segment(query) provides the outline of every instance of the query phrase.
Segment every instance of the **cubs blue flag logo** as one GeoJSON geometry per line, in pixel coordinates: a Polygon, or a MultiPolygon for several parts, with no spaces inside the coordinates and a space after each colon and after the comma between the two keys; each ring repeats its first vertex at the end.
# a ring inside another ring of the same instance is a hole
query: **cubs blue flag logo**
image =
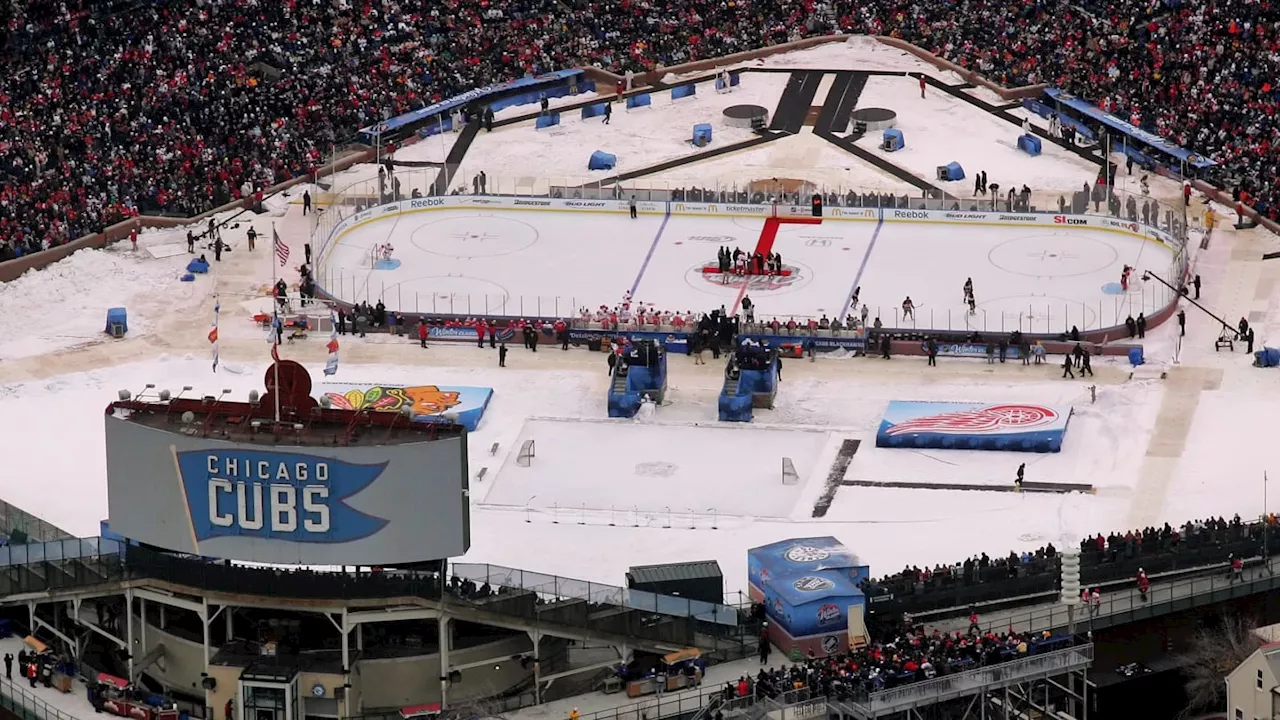
{"type": "Polygon", "coordinates": [[[380,531],[388,522],[348,506],[345,502],[369,487],[386,469],[387,463],[364,465],[323,457],[288,452],[233,450],[175,451],[175,456],[196,542],[227,536],[245,537],[307,543],[343,543],[367,537],[380,531]]]}

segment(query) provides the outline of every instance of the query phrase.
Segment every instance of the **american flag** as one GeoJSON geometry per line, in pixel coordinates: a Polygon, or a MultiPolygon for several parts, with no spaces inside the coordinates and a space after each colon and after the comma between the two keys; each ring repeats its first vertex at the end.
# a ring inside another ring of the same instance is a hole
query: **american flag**
{"type": "Polygon", "coordinates": [[[286,265],[289,255],[289,248],[280,238],[277,231],[273,228],[274,250],[281,267],[286,265]]]}
{"type": "Polygon", "coordinates": [[[338,355],[339,345],[336,332],[337,322],[336,313],[331,312],[331,335],[326,347],[328,351],[328,358],[323,372],[326,377],[337,373],[339,359],[338,355]]]}
{"type": "Polygon", "coordinates": [[[220,303],[215,299],[215,304],[212,327],[208,335],[208,339],[212,346],[212,369],[216,373],[219,361],[218,328],[218,324],[220,309],[220,303]]]}

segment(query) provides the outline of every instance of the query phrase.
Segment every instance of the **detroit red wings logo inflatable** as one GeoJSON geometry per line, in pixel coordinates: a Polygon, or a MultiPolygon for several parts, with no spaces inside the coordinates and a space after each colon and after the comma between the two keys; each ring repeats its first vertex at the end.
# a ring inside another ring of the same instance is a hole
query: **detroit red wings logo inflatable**
{"type": "Polygon", "coordinates": [[[951,412],[916,418],[897,423],[886,429],[884,433],[890,436],[914,433],[971,434],[1021,432],[1053,424],[1059,417],[1059,413],[1049,407],[1021,404],[1004,404],[951,412]]]}

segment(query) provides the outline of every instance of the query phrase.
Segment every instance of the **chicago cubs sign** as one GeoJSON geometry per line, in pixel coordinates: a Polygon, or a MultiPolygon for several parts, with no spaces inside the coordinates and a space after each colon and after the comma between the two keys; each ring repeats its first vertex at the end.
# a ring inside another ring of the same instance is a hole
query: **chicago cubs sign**
{"type": "Polygon", "coordinates": [[[466,440],[463,434],[379,445],[276,445],[271,439],[231,441],[211,432],[208,437],[182,432],[184,425],[150,424],[108,414],[105,421],[108,482],[108,521],[113,532],[150,545],[200,556],[276,564],[381,565],[443,559],[464,554],[470,544],[466,440]]]}
{"type": "Polygon", "coordinates": [[[388,464],[361,465],[335,459],[285,452],[237,450],[200,450],[175,453],[197,542],[224,536],[243,536],[308,543],[345,543],[372,535],[388,524],[386,520],[354,509],[345,502],[376,481],[388,464]]]}

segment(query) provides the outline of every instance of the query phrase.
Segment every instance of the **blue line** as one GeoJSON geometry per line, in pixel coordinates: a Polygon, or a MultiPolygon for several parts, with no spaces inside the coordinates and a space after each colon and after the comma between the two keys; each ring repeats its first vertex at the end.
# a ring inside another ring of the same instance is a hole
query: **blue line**
{"type": "Polygon", "coordinates": [[[670,206],[668,202],[665,215],[632,286],[629,293],[634,296],[650,263],[671,216],[670,206]]]}
{"type": "Polygon", "coordinates": [[[845,322],[847,315],[849,311],[853,293],[860,285],[861,278],[866,268],[873,250],[879,234],[884,224],[883,214],[882,211],[880,217],[874,230],[867,250],[855,277],[853,284],[846,296],[839,318],[842,323],[845,322]]]}

